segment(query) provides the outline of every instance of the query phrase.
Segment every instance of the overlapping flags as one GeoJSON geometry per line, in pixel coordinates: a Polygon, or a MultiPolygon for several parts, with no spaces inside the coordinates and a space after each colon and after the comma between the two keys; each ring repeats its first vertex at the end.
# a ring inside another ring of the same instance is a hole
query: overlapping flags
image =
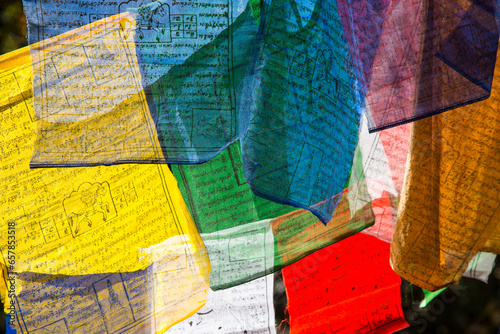
{"type": "Polygon", "coordinates": [[[6,313],[11,313],[11,325],[21,332],[76,333],[239,332],[275,333],[272,273],[283,269],[292,332],[391,332],[408,326],[401,311],[398,275],[432,292],[457,282],[479,251],[498,253],[500,176],[497,167],[500,136],[496,109],[498,70],[494,72],[498,45],[497,4],[489,1],[280,0],[266,1],[223,0],[173,1],[81,1],[62,4],[56,1],[24,0],[31,46],[0,57],[0,136],[2,195],[0,232],[3,280],[0,290],[6,313]]]}

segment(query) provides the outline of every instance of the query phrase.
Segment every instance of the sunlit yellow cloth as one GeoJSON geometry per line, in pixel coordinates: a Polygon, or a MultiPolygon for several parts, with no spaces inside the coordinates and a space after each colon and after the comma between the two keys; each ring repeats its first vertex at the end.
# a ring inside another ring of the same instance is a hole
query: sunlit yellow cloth
{"type": "MultiPolygon", "coordinates": [[[[60,275],[47,275],[32,273],[9,273],[10,282],[14,282],[16,286],[14,308],[5,308],[14,320],[12,326],[19,332],[68,333],[112,333],[116,332],[139,333],[162,333],[173,325],[197,312],[206,302],[207,293],[206,268],[196,264],[204,258],[190,248],[193,244],[186,235],[180,235],[168,239],[162,243],[143,250],[152,256],[153,263],[144,270],[125,273],[114,273],[68,276],[60,275]]],[[[7,304],[11,301],[9,297],[7,304]]]]}
{"type": "Polygon", "coordinates": [[[433,291],[457,282],[468,267],[469,261],[481,250],[500,254],[500,61],[497,58],[491,97],[484,101],[415,122],[413,128],[409,158],[407,166],[404,188],[399,208],[398,219],[391,248],[391,260],[395,271],[405,279],[429,291],[433,291]]]}
{"type": "Polygon", "coordinates": [[[51,274],[80,275],[108,272],[127,272],[144,269],[153,262],[142,250],[172,237],[185,235],[186,245],[195,254],[201,254],[197,266],[208,267],[208,259],[204,247],[178,189],[176,181],[166,165],[124,165],[104,167],[52,169],[29,169],[28,163],[31,156],[36,128],[35,118],[32,107],[32,77],[29,49],[25,48],[0,57],[0,148],[2,157],[0,175],[2,194],[0,198],[0,238],[2,255],[7,255],[7,223],[15,223],[15,271],[51,274]]]}

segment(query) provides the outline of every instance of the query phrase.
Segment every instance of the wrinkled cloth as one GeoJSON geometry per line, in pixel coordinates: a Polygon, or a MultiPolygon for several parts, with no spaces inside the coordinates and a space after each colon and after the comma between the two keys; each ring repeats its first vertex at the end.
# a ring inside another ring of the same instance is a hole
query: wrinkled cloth
{"type": "MultiPolygon", "coordinates": [[[[375,218],[372,198],[368,192],[362,169],[353,168],[349,182],[338,196],[338,204],[331,219],[326,226],[310,212],[304,209],[299,210],[264,199],[253,194],[243,175],[243,167],[237,142],[215,158],[206,163],[198,165],[172,165],[172,171],[179,183],[179,187],[209,254],[212,269],[210,284],[212,290],[229,288],[276,271],[311,253],[356,233],[374,224],[375,218]]],[[[361,151],[357,149],[356,160],[361,164],[361,151]]]]}
{"type": "Polygon", "coordinates": [[[498,112],[500,95],[499,84],[499,65],[498,60],[491,97],[487,100],[413,123],[411,143],[405,181],[398,213],[398,218],[391,247],[391,260],[395,271],[405,279],[429,291],[435,291],[451,284],[456,284],[466,270],[471,259],[480,251],[500,254],[500,170],[499,166],[500,146],[500,116],[498,112]]]}
{"type": "Polygon", "coordinates": [[[290,325],[290,333],[351,333],[355,332],[372,333],[394,333],[409,326],[405,319],[402,311],[400,290],[401,278],[391,270],[389,259],[389,243],[379,240],[372,236],[358,234],[318,251],[283,269],[283,276],[288,298],[288,310],[290,325]]]}

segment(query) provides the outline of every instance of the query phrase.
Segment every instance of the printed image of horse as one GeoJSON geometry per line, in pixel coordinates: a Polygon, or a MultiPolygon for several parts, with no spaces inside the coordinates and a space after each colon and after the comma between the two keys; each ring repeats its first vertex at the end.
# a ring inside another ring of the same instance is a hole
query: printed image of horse
{"type": "Polygon", "coordinates": [[[93,183],[85,182],[80,185],[77,191],[73,191],[69,197],[65,199],[63,203],[70,227],[74,235],[76,235],[107,221],[117,215],[111,196],[109,185],[107,182],[101,183],[93,183]]]}

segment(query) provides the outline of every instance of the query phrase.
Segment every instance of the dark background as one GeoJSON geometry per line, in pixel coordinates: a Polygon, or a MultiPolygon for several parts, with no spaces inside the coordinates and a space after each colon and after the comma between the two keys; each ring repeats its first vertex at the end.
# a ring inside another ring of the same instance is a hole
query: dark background
{"type": "Polygon", "coordinates": [[[17,0],[0,0],[0,55],[17,49],[27,45],[26,35],[27,33],[26,20],[23,11],[22,2],[17,0]]]}

